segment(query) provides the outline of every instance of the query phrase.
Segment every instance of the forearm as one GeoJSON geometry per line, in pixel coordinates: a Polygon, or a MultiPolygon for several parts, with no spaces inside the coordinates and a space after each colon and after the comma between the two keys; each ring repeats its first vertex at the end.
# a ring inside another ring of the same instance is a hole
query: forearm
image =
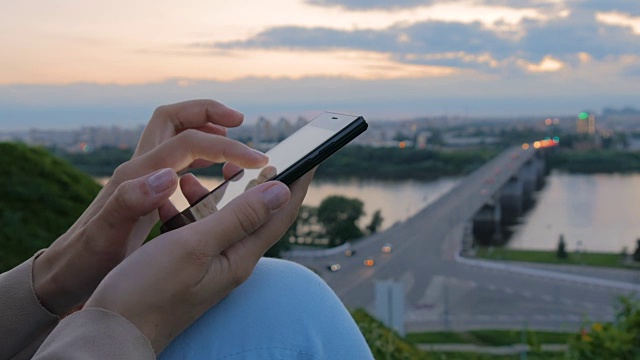
{"type": "Polygon", "coordinates": [[[33,359],[134,359],[155,359],[155,353],[149,342],[139,330],[124,317],[104,309],[88,308],[77,312],[67,317],[57,326],[40,347],[33,359]]]}
{"type": "Polygon", "coordinates": [[[41,305],[33,289],[32,270],[34,260],[40,253],[36,255],[13,269],[0,275],[0,359],[8,359],[18,355],[28,358],[32,354],[49,331],[55,326],[59,319],[56,315],[52,314],[41,305]],[[29,355],[24,352],[31,352],[29,355]]]}

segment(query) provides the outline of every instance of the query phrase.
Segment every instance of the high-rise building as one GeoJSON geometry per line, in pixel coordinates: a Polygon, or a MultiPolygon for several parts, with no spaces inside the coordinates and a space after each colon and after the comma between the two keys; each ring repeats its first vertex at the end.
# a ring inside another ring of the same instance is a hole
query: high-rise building
{"type": "Polygon", "coordinates": [[[588,134],[592,135],[595,134],[595,129],[596,119],[595,114],[586,112],[581,112],[578,116],[576,125],[576,129],[577,133],[582,134],[588,134]]]}
{"type": "Polygon", "coordinates": [[[268,119],[264,117],[260,117],[257,121],[255,128],[255,131],[253,139],[255,143],[269,142],[273,142],[274,140],[272,125],[268,119]]]}

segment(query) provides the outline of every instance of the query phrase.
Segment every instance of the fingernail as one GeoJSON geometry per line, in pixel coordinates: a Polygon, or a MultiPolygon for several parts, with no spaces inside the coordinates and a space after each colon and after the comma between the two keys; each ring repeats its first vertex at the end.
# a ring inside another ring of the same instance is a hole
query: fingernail
{"type": "Polygon", "coordinates": [[[288,190],[284,184],[280,183],[276,183],[268,188],[262,193],[263,197],[271,209],[271,210],[275,210],[281,207],[288,202],[289,198],[288,190]]]}
{"type": "Polygon", "coordinates": [[[161,193],[168,189],[172,184],[174,171],[168,168],[159,171],[149,177],[147,181],[150,188],[156,193],[161,193]]]}

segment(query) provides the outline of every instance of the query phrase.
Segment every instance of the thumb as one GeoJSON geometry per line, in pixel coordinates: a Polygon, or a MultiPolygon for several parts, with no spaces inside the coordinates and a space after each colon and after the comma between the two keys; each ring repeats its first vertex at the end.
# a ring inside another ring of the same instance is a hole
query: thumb
{"type": "Polygon", "coordinates": [[[99,234],[101,238],[108,242],[126,241],[137,222],[144,216],[159,208],[174,192],[178,183],[178,176],[173,169],[165,168],[140,178],[123,182],[110,197],[99,213],[87,224],[88,232],[93,235],[99,234]]]}
{"type": "Polygon", "coordinates": [[[271,181],[249,189],[226,205],[222,209],[207,217],[190,225],[193,240],[197,249],[209,249],[212,254],[218,254],[236,243],[249,236],[271,218],[272,214],[289,202],[291,196],[288,187],[283,183],[276,181],[271,181]],[[210,241],[213,237],[217,241],[210,241]]]}

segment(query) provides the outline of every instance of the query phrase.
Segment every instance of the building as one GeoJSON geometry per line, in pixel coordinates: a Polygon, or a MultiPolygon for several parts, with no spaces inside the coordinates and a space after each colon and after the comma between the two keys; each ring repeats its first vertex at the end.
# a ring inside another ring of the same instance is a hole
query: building
{"type": "Polygon", "coordinates": [[[581,112],[578,116],[576,126],[576,130],[578,134],[587,134],[591,135],[595,134],[595,130],[596,120],[595,114],[586,112],[581,112]]]}

